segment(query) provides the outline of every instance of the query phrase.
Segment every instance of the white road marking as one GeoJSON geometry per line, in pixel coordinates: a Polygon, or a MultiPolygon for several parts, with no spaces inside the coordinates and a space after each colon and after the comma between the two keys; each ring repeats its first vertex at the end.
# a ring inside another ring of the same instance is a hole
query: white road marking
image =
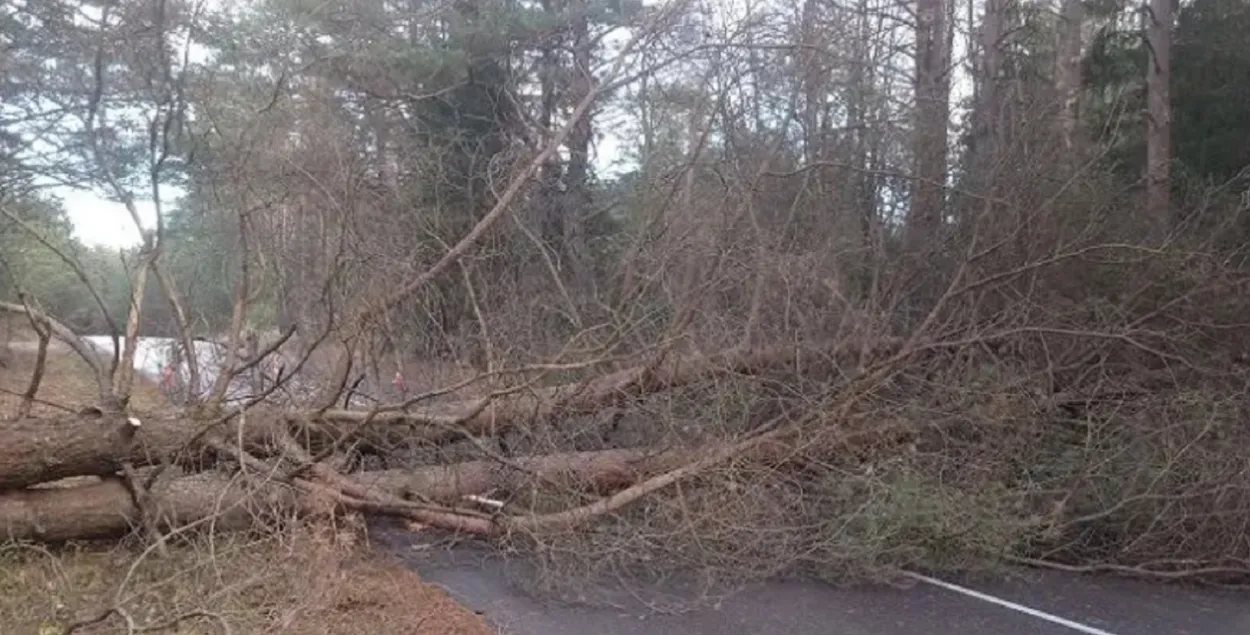
{"type": "Polygon", "coordinates": [[[1107,631],[1073,621],[987,594],[916,573],[904,572],[910,577],[919,581],[936,586],[994,604],[1081,632],[1090,635],[1116,635],[1107,631]]]}

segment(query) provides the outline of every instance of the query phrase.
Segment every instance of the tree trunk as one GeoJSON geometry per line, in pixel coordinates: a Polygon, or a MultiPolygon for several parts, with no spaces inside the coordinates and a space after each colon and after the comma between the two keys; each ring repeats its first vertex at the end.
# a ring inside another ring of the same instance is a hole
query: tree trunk
{"type": "Polygon", "coordinates": [[[50,334],[68,345],[90,368],[97,384],[98,396],[102,405],[111,404],[112,390],[107,369],[104,368],[101,353],[84,341],[67,326],[53,318],[30,307],[20,304],[5,302],[0,302],[0,311],[27,316],[47,330],[50,334]]]}
{"type": "MultiPolygon", "coordinates": [[[[568,200],[562,207],[565,215],[563,226],[563,242],[578,298],[584,298],[593,292],[593,255],[589,252],[587,220],[591,214],[592,200],[590,188],[590,145],[593,137],[592,112],[588,111],[572,123],[567,145],[569,152],[566,189],[563,198],[568,200]]],[[[586,0],[574,0],[569,4],[572,15],[571,33],[572,63],[569,73],[568,102],[574,106],[590,95],[592,83],[592,48],[594,44],[590,37],[588,17],[589,6],[586,0]]]]}
{"type": "Polygon", "coordinates": [[[138,255],[131,284],[132,288],[131,300],[125,332],[125,339],[120,363],[113,378],[112,391],[109,399],[103,405],[107,410],[121,412],[127,407],[133,387],[135,375],[134,361],[137,348],[137,340],[142,321],[142,312],[149,269],[157,257],[157,253],[150,244],[145,244],[138,255]]]}
{"type": "MultiPolygon", "coordinates": [[[[520,391],[492,400],[477,400],[419,412],[366,413],[355,410],[276,414],[257,408],[215,429],[209,429],[218,419],[152,417],[136,422],[122,415],[102,414],[10,421],[0,427],[0,493],[74,476],[114,477],[127,464],[134,468],[165,463],[194,464],[211,445],[242,443],[244,449],[262,457],[283,451],[289,424],[298,424],[325,440],[393,433],[399,442],[458,440],[469,434],[496,434],[513,426],[550,424],[567,415],[591,413],[639,395],[662,391],[723,374],[752,374],[789,367],[804,367],[809,373],[828,364],[830,353],[865,359],[894,350],[899,343],[887,340],[868,347],[861,345],[791,350],[730,350],[718,354],[669,358],[655,364],[630,368],[586,381],[538,390],[520,391]]],[[[572,475],[591,479],[600,487],[628,481],[635,470],[650,471],[681,462],[684,452],[653,457],[639,451],[562,455],[519,461],[541,475],[572,475]]],[[[392,494],[415,491],[430,499],[507,484],[516,475],[487,461],[413,472],[378,475],[378,486],[392,494]]],[[[17,502],[8,503],[13,514],[26,513],[32,502],[19,493],[17,502]]],[[[88,514],[84,527],[115,528],[116,524],[101,525],[88,514]]],[[[73,510],[78,504],[63,503],[73,510]]]]}
{"type": "MultiPolygon", "coordinates": [[[[3,422],[0,426],[0,491],[25,487],[73,476],[106,476],[116,474],[126,461],[137,467],[172,459],[204,430],[206,422],[180,417],[139,417],[141,425],[136,428],[125,416],[107,415],[74,415],[58,418],[37,418],[3,422]]],[[[276,418],[263,419],[258,414],[250,416],[242,431],[246,447],[261,447],[268,444],[279,422],[276,418]]],[[[230,423],[214,434],[237,431],[237,423],[230,423]]]]}
{"type": "MultiPolygon", "coordinates": [[[[534,479],[554,485],[607,494],[625,489],[653,476],[677,470],[712,456],[732,451],[736,446],[720,444],[705,447],[674,450],[624,449],[516,458],[508,466],[492,459],[406,470],[388,470],[331,478],[355,492],[370,492],[400,500],[430,500],[453,504],[471,494],[482,494],[494,490],[512,490],[523,479],[534,479]]],[[[46,542],[117,537],[140,525],[140,512],[124,482],[112,476],[104,481],[75,487],[44,487],[0,493],[0,534],[11,540],[36,540],[46,542]]],[[[154,515],[156,529],[166,529],[213,518],[213,529],[244,529],[258,518],[297,512],[328,512],[343,502],[331,499],[328,505],[299,495],[295,488],[270,480],[258,486],[246,479],[212,472],[161,479],[151,491],[147,513],[154,515]]],[[[788,457],[794,449],[781,443],[756,443],[737,455],[744,459],[770,461],[788,457]]],[[[360,501],[366,511],[385,508],[360,501]]],[[[444,514],[454,524],[454,514],[444,514]]]]}
{"type": "Polygon", "coordinates": [[[1055,82],[1056,92],[1061,105],[1057,119],[1060,138],[1069,155],[1073,149],[1074,137],[1079,120],[1079,100],[1081,85],[1082,30],[1084,18],[1084,8],[1082,0],[1061,0],[1062,2],[1057,34],[1055,82]]]}
{"type": "Polygon", "coordinates": [[[950,63],[949,39],[947,26],[948,6],[945,0],[918,0],[915,59],[915,125],[913,142],[916,180],[912,184],[911,208],[908,226],[909,246],[914,250],[922,250],[932,240],[936,239],[941,226],[948,165],[947,130],[949,117],[950,63]]]}
{"type": "Polygon", "coordinates": [[[368,419],[374,424],[393,424],[399,441],[439,442],[463,438],[464,434],[493,434],[531,422],[552,422],[564,416],[594,413],[640,395],[665,391],[698,381],[729,374],[750,375],[790,367],[817,368],[829,364],[829,355],[866,355],[865,359],[898,346],[898,341],[887,340],[868,344],[859,343],[801,349],[732,349],[714,354],[673,357],[653,365],[637,366],[580,382],[542,389],[518,391],[492,399],[471,400],[435,408],[384,413],[373,416],[361,411],[333,410],[305,415],[305,419],[352,429],[352,424],[368,419]]]}
{"type": "Polygon", "coordinates": [[[1147,71],[1147,95],[1148,105],[1146,187],[1146,211],[1149,221],[1160,234],[1166,232],[1170,223],[1170,145],[1171,123],[1169,83],[1170,79],[1170,50],[1173,19],[1173,0],[1150,0],[1147,15],[1147,37],[1150,53],[1150,61],[1147,71]]]}
{"type": "MultiPolygon", "coordinates": [[[[71,488],[51,487],[0,493],[0,535],[9,540],[37,540],[43,542],[58,542],[67,540],[113,538],[124,534],[141,523],[140,511],[129,491],[120,479],[112,478],[100,482],[71,488]]],[[[294,507],[294,491],[275,484],[259,492],[245,485],[246,481],[215,473],[205,473],[186,477],[165,479],[150,490],[148,513],[156,516],[155,528],[166,529],[213,517],[213,528],[226,530],[247,528],[259,515],[294,507]]]]}
{"type": "Polygon", "coordinates": [[[676,468],[690,460],[693,450],[614,449],[512,458],[507,465],[495,460],[479,460],[407,470],[388,470],[351,475],[353,481],[407,498],[422,496],[436,501],[451,502],[464,496],[498,490],[514,491],[518,483],[533,479],[580,489],[587,489],[603,494],[630,485],[647,476],[676,468]]]}
{"type": "Polygon", "coordinates": [[[1001,143],[1002,92],[1000,82],[1003,65],[1003,42],[1006,32],[1007,0],[986,0],[984,15],[981,24],[979,48],[980,62],[977,76],[973,79],[976,83],[976,93],[971,164],[972,177],[986,194],[992,193],[996,163],[1002,159],[999,150],[1001,143]]]}

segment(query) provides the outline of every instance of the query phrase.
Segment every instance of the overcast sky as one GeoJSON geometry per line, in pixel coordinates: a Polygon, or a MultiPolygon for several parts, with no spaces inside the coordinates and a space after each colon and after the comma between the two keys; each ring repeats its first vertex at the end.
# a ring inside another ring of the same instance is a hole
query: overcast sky
{"type": "MultiPolygon", "coordinates": [[[[132,246],[140,243],[140,236],[124,205],[106,200],[86,191],[69,189],[58,189],[54,191],[63,201],[69,217],[75,228],[78,238],[88,245],[97,246],[120,247],[132,246]]],[[[148,201],[136,201],[145,228],[155,227],[155,207],[149,199],[148,201]]]]}

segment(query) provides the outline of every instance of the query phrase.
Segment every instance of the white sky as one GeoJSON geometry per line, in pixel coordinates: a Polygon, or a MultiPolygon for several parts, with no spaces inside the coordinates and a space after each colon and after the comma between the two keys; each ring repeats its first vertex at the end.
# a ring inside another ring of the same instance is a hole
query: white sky
{"type": "MultiPolygon", "coordinates": [[[[88,191],[64,188],[58,188],[52,191],[62,199],[69,218],[74,226],[77,237],[88,246],[125,247],[136,245],[141,241],[140,234],[123,204],[110,201],[88,191]]],[[[155,227],[155,205],[149,200],[140,200],[135,203],[145,229],[155,227]]]]}

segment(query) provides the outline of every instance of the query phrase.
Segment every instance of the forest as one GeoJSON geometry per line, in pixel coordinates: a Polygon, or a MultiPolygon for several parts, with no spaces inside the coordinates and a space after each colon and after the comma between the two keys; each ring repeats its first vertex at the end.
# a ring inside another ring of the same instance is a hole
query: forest
{"type": "Polygon", "coordinates": [[[39,363],[17,391],[23,406],[0,426],[0,526],[11,539],[50,543],[138,534],[154,542],[205,524],[243,529],[288,516],[385,516],[504,543],[575,577],[606,572],[700,570],[709,579],[742,581],[795,570],[833,580],[871,579],[905,567],[969,571],[1004,563],[1225,583],[1250,581],[1250,322],[1250,2],[1242,0],[348,0],[10,0],[0,6],[0,309],[36,334],[39,363]],[[135,340],[144,335],[177,341],[189,388],[151,412],[136,404],[135,340]],[[37,412],[46,354],[59,345],[91,368],[91,407],[37,412]],[[114,202],[140,238],[132,245],[97,245],[76,230],[68,190],[114,202]],[[229,350],[221,368],[204,368],[190,350],[203,340],[229,350]],[[226,398],[234,377],[257,377],[245,399],[226,398]],[[110,336],[114,351],[92,350],[83,336],[110,336]],[[42,485],[82,475],[99,478],[74,487],[42,485]]]}

